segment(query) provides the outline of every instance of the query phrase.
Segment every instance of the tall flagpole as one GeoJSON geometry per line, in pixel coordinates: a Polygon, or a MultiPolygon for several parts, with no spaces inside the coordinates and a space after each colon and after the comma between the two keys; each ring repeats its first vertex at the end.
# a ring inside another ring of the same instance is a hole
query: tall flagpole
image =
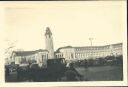
{"type": "MultiPolygon", "coordinates": [[[[91,46],[92,48],[92,42],[93,38],[89,38],[91,46]]],[[[91,55],[93,55],[92,52],[91,53],[90,57],[93,58],[93,56],[91,55]]]]}
{"type": "Polygon", "coordinates": [[[89,39],[92,47],[92,42],[93,38],[89,38],[89,39]]]}

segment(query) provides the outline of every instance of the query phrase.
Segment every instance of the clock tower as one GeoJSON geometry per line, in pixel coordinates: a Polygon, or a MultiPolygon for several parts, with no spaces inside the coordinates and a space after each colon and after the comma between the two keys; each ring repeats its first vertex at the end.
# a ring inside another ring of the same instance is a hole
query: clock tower
{"type": "Polygon", "coordinates": [[[48,56],[49,59],[53,59],[54,57],[54,53],[53,40],[52,33],[49,27],[46,27],[45,38],[46,50],[48,50],[49,51],[48,56]]]}

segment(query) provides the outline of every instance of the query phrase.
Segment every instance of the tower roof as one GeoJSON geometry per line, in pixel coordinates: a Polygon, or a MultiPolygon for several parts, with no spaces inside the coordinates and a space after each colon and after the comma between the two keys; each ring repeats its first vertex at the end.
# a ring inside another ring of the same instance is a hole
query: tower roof
{"type": "Polygon", "coordinates": [[[49,27],[46,27],[46,31],[45,35],[50,35],[51,37],[52,33],[49,27]]]}

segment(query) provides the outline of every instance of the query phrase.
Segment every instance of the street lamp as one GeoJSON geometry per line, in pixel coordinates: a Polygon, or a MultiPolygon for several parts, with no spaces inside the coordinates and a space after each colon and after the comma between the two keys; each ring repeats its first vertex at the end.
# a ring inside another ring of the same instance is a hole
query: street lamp
{"type": "MultiPolygon", "coordinates": [[[[92,40],[93,40],[93,38],[89,38],[92,47],[92,40]]],[[[92,51],[90,57],[93,58],[93,53],[92,53],[93,51],[92,51]]],[[[92,49],[91,50],[92,50],[92,49]]]]}

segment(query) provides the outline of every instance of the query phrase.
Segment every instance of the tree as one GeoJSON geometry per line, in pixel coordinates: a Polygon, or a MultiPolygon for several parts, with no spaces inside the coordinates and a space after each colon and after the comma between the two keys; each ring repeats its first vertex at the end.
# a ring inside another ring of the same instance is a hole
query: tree
{"type": "Polygon", "coordinates": [[[5,63],[10,63],[11,61],[11,59],[10,58],[12,53],[16,46],[16,42],[18,41],[14,41],[6,40],[6,44],[7,46],[5,50],[5,54],[4,52],[5,56],[5,63]]]}

